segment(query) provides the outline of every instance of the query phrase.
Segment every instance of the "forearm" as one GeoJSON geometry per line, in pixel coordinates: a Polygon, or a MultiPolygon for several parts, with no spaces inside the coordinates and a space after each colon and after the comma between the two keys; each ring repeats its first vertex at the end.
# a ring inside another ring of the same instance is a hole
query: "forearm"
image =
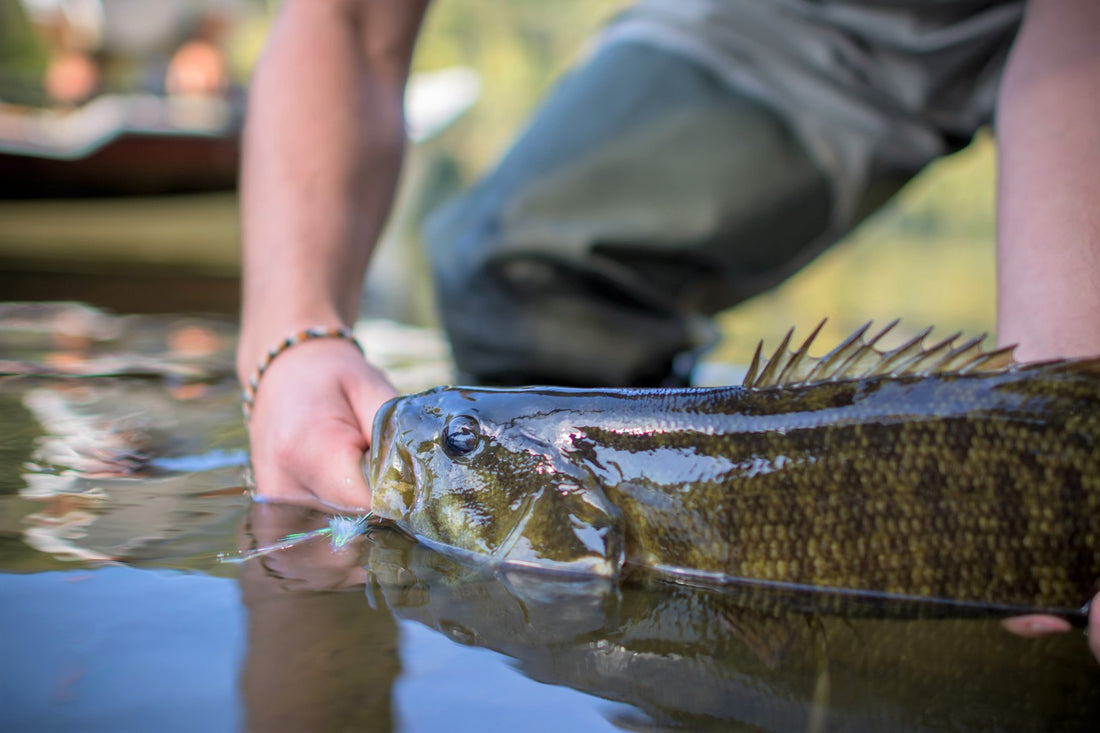
{"type": "Polygon", "coordinates": [[[998,219],[999,340],[1004,344],[1018,343],[1017,358],[1025,360],[1100,354],[1100,42],[1100,4],[1092,0],[1032,1],[1002,81],[997,122],[999,152],[998,219]]]}
{"type": "Polygon", "coordinates": [[[276,22],[266,52],[253,77],[244,141],[241,184],[243,267],[242,328],[237,370],[244,379],[263,351],[288,334],[305,326],[349,324],[354,320],[369,252],[383,225],[393,197],[404,144],[402,101],[404,82],[423,3],[332,2],[317,0],[287,0],[276,22]]]}

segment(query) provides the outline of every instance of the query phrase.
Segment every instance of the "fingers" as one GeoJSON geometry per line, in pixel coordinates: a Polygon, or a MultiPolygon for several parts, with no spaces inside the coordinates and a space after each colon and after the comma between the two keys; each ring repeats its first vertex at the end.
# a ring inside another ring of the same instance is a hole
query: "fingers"
{"type": "Polygon", "coordinates": [[[358,424],[331,422],[310,431],[302,436],[302,444],[295,447],[298,479],[306,490],[330,509],[352,512],[365,512],[370,510],[370,495],[362,465],[364,452],[368,446],[358,424]]]}
{"type": "Polygon", "coordinates": [[[311,456],[324,456],[320,461],[310,460],[310,466],[319,467],[312,490],[322,502],[331,507],[346,511],[367,512],[370,508],[370,490],[366,480],[365,461],[369,446],[370,430],[377,407],[397,393],[380,371],[370,368],[363,378],[351,379],[341,385],[351,412],[352,420],[334,422],[328,429],[314,432],[308,451],[311,456]]]}
{"type": "Polygon", "coordinates": [[[1035,638],[1055,633],[1062,633],[1072,630],[1072,625],[1064,619],[1052,616],[1040,615],[1035,614],[1004,619],[1002,623],[1007,630],[1020,636],[1031,638],[1035,638]]]}
{"type": "Polygon", "coordinates": [[[252,461],[256,493],[263,500],[291,503],[325,509],[355,512],[369,511],[370,496],[362,466],[363,456],[368,444],[348,406],[329,410],[320,409],[316,411],[283,409],[281,423],[263,428],[255,427],[252,436],[253,456],[252,461]]]}
{"type": "MultiPolygon", "coordinates": [[[[1001,624],[1009,631],[1024,637],[1033,638],[1070,631],[1073,627],[1069,622],[1061,618],[1043,615],[1029,615],[1004,619],[1001,624]]],[[[1100,663],[1100,592],[1092,600],[1089,608],[1087,638],[1090,651],[1100,663]]]]}

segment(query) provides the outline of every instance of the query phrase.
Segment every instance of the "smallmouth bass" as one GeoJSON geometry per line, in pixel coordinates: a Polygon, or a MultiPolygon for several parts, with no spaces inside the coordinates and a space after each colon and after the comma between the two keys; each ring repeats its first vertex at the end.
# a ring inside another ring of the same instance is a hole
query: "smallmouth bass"
{"type": "Polygon", "coordinates": [[[1100,358],[1017,365],[1006,350],[984,352],[978,339],[955,346],[955,337],[926,348],[923,334],[889,352],[874,347],[893,324],[868,340],[863,329],[818,360],[806,355],[817,330],[795,351],[788,351],[791,333],[770,359],[756,358],[743,386],[677,389],[441,388],[392,400],[377,412],[370,467],[374,512],[431,546],[505,565],[617,578],[636,572],[693,584],[757,583],[1023,612],[1041,610],[1074,617],[1095,592],[1100,571],[1100,358]]]}

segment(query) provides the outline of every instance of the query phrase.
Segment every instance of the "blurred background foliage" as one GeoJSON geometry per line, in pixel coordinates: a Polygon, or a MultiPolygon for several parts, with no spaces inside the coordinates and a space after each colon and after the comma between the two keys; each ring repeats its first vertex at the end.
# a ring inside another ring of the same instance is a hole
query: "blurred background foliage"
{"type": "MultiPolygon", "coordinates": [[[[826,338],[831,341],[870,319],[883,323],[903,317],[902,333],[911,333],[933,323],[942,331],[984,332],[994,328],[994,145],[984,133],[968,149],[929,168],[888,205],[784,285],[720,315],[719,321],[729,338],[719,351],[720,358],[744,362],[761,337],[774,344],[791,325],[805,333],[823,317],[830,319],[826,338]]],[[[459,65],[475,69],[482,79],[482,97],[460,122],[447,131],[441,142],[459,182],[469,183],[499,157],[554,81],[582,56],[598,27],[628,3],[623,0],[511,0],[504,2],[437,0],[429,11],[414,61],[415,72],[459,65]]],[[[233,194],[176,197],[169,201],[0,202],[0,257],[8,241],[39,241],[45,252],[50,236],[91,248],[101,241],[135,237],[148,249],[159,231],[175,250],[207,248],[235,258],[237,229],[233,194]]],[[[0,97],[42,72],[47,54],[19,18],[18,0],[0,0],[0,97]]],[[[242,84],[262,50],[267,23],[278,2],[257,2],[258,13],[241,21],[224,42],[235,79],[242,84]]],[[[61,273],[67,268],[60,255],[55,268],[61,273]]]]}
{"type": "Polygon", "coordinates": [[[414,61],[414,70],[427,70],[456,65],[471,66],[482,76],[483,90],[481,102],[470,112],[454,145],[458,158],[469,173],[485,169],[502,153],[555,81],[582,57],[600,27],[629,3],[624,0],[517,0],[487,3],[470,0],[438,0],[430,7],[414,61]]]}

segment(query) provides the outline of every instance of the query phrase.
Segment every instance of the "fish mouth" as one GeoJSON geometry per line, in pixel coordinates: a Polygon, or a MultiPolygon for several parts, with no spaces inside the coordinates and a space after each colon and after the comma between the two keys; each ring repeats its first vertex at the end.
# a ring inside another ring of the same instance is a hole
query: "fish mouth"
{"type": "Polygon", "coordinates": [[[393,521],[403,519],[412,507],[416,484],[411,458],[406,449],[396,439],[398,398],[394,398],[382,405],[376,413],[372,429],[372,439],[367,474],[368,485],[372,495],[372,510],[379,518],[393,521]]]}
{"type": "Polygon", "coordinates": [[[394,446],[396,400],[391,399],[378,408],[375,414],[372,426],[370,450],[368,460],[368,470],[367,474],[368,485],[372,492],[381,484],[381,479],[389,460],[389,454],[394,446]]]}

